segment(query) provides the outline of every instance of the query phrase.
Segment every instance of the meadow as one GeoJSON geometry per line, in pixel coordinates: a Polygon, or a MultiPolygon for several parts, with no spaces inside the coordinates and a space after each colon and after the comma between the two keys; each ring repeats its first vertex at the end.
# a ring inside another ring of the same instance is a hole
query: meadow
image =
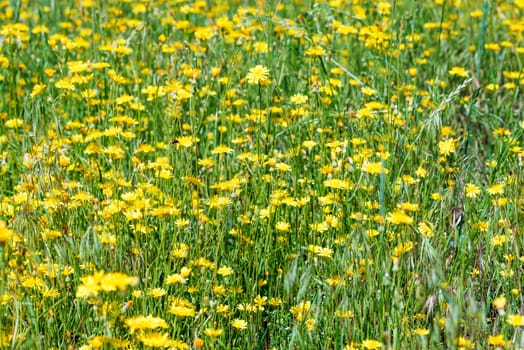
{"type": "Polygon", "coordinates": [[[4,0],[0,2],[0,348],[7,349],[342,349],[524,349],[524,191],[523,172],[524,0],[394,0],[195,1],[185,0],[4,0]]]}

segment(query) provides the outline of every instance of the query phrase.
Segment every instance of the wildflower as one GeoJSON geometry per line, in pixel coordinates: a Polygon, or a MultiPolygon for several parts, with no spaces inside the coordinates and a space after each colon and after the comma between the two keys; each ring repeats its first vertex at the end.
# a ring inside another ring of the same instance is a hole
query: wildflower
{"type": "Polygon", "coordinates": [[[11,129],[15,129],[23,127],[25,124],[23,119],[19,118],[14,118],[6,121],[5,124],[6,127],[11,129]]]}
{"type": "Polygon", "coordinates": [[[413,329],[413,333],[417,335],[424,336],[428,335],[431,332],[428,329],[424,328],[418,328],[414,330],[413,329]]]}
{"type": "Polygon", "coordinates": [[[361,90],[362,93],[367,96],[372,96],[376,94],[377,92],[377,90],[367,87],[362,87],[361,90]]]}
{"type": "Polygon", "coordinates": [[[488,336],[488,344],[494,346],[500,347],[504,347],[506,346],[506,342],[504,339],[504,335],[502,334],[498,334],[500,335],[492,336],[488,336]]]}
{"type": "Polygon", "coordinates": [[[314,141],[310,140],[307,140],[303,142],[302,145],[305,148],[310,149],[316,146],[318,144],[314,141]]]}
{"type": "Polygon", "coordinates": [[[138,316],[126,319],[124,323],[131,333],[133,333],[138,330],[151,329],[149,330],[160,328],[169,328],[168,324],[162,318],[150,316],[138,316]]]}
{"type": "Polygon", "coordinates": [[[329,179],[324,181],[324,186],[335,189],[346,190],[351,186],[351,182],[347,180],[335,179],[329,179]]]}
{"type": "Polygon", "coordinates": [[[319,57],[325,54],[326,52],[326,50],[320,46],[314,46],[307,49],[304,54],[307,56],[318,57],[319,57]]]}
{"type": "Polygon", "coordinates": [[[8,241],[14,235],[14,231],[6,227],[6,225],[5,221],[1,221],[0,219],[0,243],[4,243],[8,241]]]}
{"type": "Polygon", "coordinates": [[[379,349],[383,347],[383,345],[382,343],[375,340],[365,340],[362,342],[362,346],[364,349],[373,350],[379,349]]]}
{"type": "Polygon", "coordinates": [[[516,327],[524,327],[524,315],[512,314],[513,315],[508,315],[506,322],[510,325],[516,327]]]}
{"type": "Polygon", "coordinates": [[[204,334],[211,338],[216,338],[223,334],[223,329],[208,328],[204,330],[204,334]]]}
{"type": "Polygon", "coordinates": [[[404,224],[411,225],[413,222],[413,218],[409,216],[402,210],[396,210],[393,212],[388,213],[387,217],[387,221],[395,225],[404,224]]]}
{"type": "Polygon", "coordinates": [[[300,105],[306,103],[308,100],[308,96],[300,94],[294,94],[290,99],[291,102],[296,105],[300,105]]]}
{"type": "Polygon", "coordinates": [[[232,203],[231,199],[227,198],[228,197],[213,196],[208,202],[209,207],[214,208],[221,208],[232,203]]]}
{"type": "Polygon", "coordinates": [[[33,96],[39,95],[45,90],[46,86],[45,84],[36,84],[35,86],[34,84],[32,91],[30,95],[30,97],[35,97],[33,96]]]}
{"type": "Polygon", "coordinates": [[[468,339],[464,337],[458,337],[455,341],[456,345],[461,349],[473,349],[475,348],[475,344],[473,343],[468,339]]]}
{"type": "Polygon", "coordinates": [[[204,340],[200,338],[196,338],[195,340],[194,338],[193,345],[197,348],[202,348],[204,345],[204,340]]]}
{"type": "Polygon", "coordinates": [[[509,237],[508,237],[504,235],[497,235],[492,238],[491,243],[492,243],[494,247],[502,246],[505,243],[509,241],[509,237]]]}
{"type": "Polygon", "coordinates": [[[60,292],[57,289],[53,288],[48,288],[46,287],[45,289],[41,291],[41,293],[43,297],[52,298],[59,296],[60,296],[60,292]]]}
{"type": "Polygon", "coordinates": [[[154,288],[150,290],[149,290],[147,294],[150,296],[152,296],[154,298],[158,298],[163,296],[167,294],[167,292],[165,289],[161,288],[154,288]]]}
{"type": "Polygon", "coordinates": [[[479,187],[474,184],[470,183],[467,183],[464,191],[467,198],[476,198],[480,193],[481,192],[479,187]]]}
{"type": "Polygon", "coordinates": [[[382,162],[367,162],[362,165],[361,170],[372,175],[385,174],[389,173],[389,169],[384,168],[382,162]]]}
{"type": "Polygon", "coordinates": [[[253,85],[266,83],[269,79],[269,70],[266,66],[258,65],[250,69],[246,77],[248,84],[249,84],[253,85]]]}
{"type": "Polygon", "coordinates": [[[503,312],[506,307],[506,298],[502,295],[502,296],[497,297],[490,303],[500,312],[498,313],[503,312]]]}
{"type": "Polygon", "coordinates": [[[85,298],[97,296],[100,291],[109,292],[118,290],[125,291],[128,286],[133,286],[139,283],[137,277],[128,276],[122,273],[106,273],[103,271],[99,271],[92,275],[81,277],[82,284],[78,288],[76,294],[77,298],[85,298]]]}
{"type": "Polygon", "coordinates": [[[456,139],[452,138],[450,138],[439,142],[438,146],[439,148],[439,154],[445,156],[455,152],[456,148],[456,139]]]}
{"type": "Polygon", "coordinates": [[[233,274],[234,272],[234,270],[230,267],[222,267],[217,270],[217,272],[218,274],[225,277],[233,274]]]}
{"type": "Polygon", "coordinates": [[[315,253],[317,256],[331,258],[333,251],[331,248],[325,247],[318,247],[315,251],[315,253]]]}
{"type": "Polygon", "coordinates": [[[166,333],[160,333],[149,332],[145,333],[141,333],[141,334],[137,336],[137,340],[141,342],[146,346],[154,348],[159,347],[166,347],[171,345],[171,339],[170,339],[168,334],[166,333]]]}
{"type": "Polygon", "coordinates": [[[313,331],[314,329],[315,323],[316,325],[316,320],[313,318],[308,318],[305,323],[305,326],[308,331],[313,331]]]}
{"type": "Polygon", "coordinates": [[[302,301],[297,305],[293,306],[290,311],[296,319],[297,321],[302,322],[304,318],[305,315],[307,315],[311,306],[311,302],[309,301],[302,301]]]}
{"type": "Polygon", "coordinates": [[[500,184],[495,184],[489,187],[488,187],[487,191],[489,195],[503,194],[504,192],[504,184],[498,183],[500,184]]]}
{"type": "Polygon", "coordinates": [[[434,230],[433,224],[432,224],[428,222],[420,222],[417,227],[419,231],[423,236],[427,238],[431,238],[433,234],[433,228],[434,230]]]}
{"type": "Polygon", "coordinates": [[[211,151],[212,154],[226,154],[234,152],[232,151],[234,150],[224,145],[220,145],[211,151]]]}
{"type": "Polygon", "coordinates": [[[238,319],[234,319],[231,323],[232,327],[236,328],[237,329],[242,330],[247,328],[247,322],[244,320],[240,319],[236,318],[238,319]]]}
{"type": "Polygon", "coordinates": [[[275,226],[275,229],[280,232],[288,232],[290,228],[290,224],[286,222],[277,222],[275,226]]]}
{"type": "Polygon", "coordinates": [[[452,76],[457,76],[461,77],[466,78],[470,75],[469,74],[463,67],[454,66],[450,71],[447,72],[452,76]]]}
{"type": "Polygon", "coordinates": [[[398,257],[399,256],[412,250],[413,250],[414,246],[413,242],[409,241],[408,242],[400,243],[393,249],[393,254],[398,257]]]}

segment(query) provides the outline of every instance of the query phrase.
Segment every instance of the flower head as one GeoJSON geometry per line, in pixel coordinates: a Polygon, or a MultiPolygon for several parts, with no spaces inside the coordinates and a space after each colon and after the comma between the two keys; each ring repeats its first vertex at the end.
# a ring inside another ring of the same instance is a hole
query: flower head
{"type": "Polygon", "coordinates": [[[269,81],[269,70],[266,66],[258,65],[250,69],[246,77],[248,83],[252,85],[261,84],[263,84],[269,81]]]}

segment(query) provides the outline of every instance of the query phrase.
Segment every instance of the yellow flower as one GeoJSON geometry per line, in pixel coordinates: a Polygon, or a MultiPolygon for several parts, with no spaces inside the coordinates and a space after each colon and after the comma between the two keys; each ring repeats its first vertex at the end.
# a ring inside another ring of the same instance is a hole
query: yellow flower
{"type": "Polygon", "coordinates": [[[366,87],[362,87],[361,90],[362,93],[367,96],[371,96],[376,94],[378,92],[374,89],[366,87]]]}
{"type": "Polygon", "coordinates": [[[221,329],[208,328],[204,330],[204,334],[212,338],[215,338],[223,334],[223,330],[221,329]]]}
{"type": "Polygon", "coordinates": [[[506,306],[506,299],[502,294],[500,297],[496,297],[495,300],[494,300],[490,303],[498,309],[496,310],[504,310],[504,309],[506,306]]]}
{"type": "Polygon", "coordinates": [[[234,319],[231,323],[232,327],[236,328],[237,329],[242,330],[247,328],[247,323],[245,320],[239,319],[234,319]]]}
{"type": "Polygon", "coordinates": [[[364,172],[374,175],[380,174],[384,173],[385,174],[389,173],[389,170],[383,167],[382,162],[367,162],[362,165],[361,170],[364,172]]]}
{"type": "Polygon", "coordinates": [[[266,83],[269,79],[269,70],[266,66],[258,65],[250,69],[246,77],[248,84],[249,84],[253,85],[266,83]]]}
{"type": "Polygon", "coordinates": [[[365,340],[362,342],[362,346],[364,349],[373,350],[378,349],[383,347],[383,345],[382,343],[375,340],[365,340]]]}
{"type": "Polygon", "coordinates": [[[14,118],[6,121],[5,124],[6,127],[12,129],[23,127],[25,124],[23,119],[19,118],[14,118]]]}
{"type": "Polygon", "coordinates": [[[313,46],[315,47],[310,47],[310,48],[306,50],[304,54],[307,56],[319,57],[325,54],[326,52],[327,51],[320,46],[313,46]]]}
{"type": "Polygon", "coordinates": [[[414,246],[413,242],[409,241],[408,242],[400,243],[393,249],[393,254],[398,257],[399,256],[412,250],[413,250],[414,246]]]}
{"type": "Polygon", "coordinates": [[[454,66],[448,73],[452,76],[456,76],[463,77],[465,78],[469,76],[469,73],[462,67],[454,66]]]}
{"type": "Polygon", "coordinates": [[[169,328],[168,324],[162,318],[150,316],[138,316],[126,319],[125,324],[129,329],[130,333],[133,333],[138,330],[150,329],[163,328],[169,328]]]}
{"type": "Polygon", "coordinates": [[[494,346],[504,347],[506,344],[505,340],[504,339],[504,335],[502,334],[498,334],[500,335],[493,336],[489,336],[488,339],[488,344],[494,346]]]}
{"type": "Polygon", "coordinates": [[[310,140],[307,140],[303,142],[302,145],[305,148],[310,149],[316,146],[318,144],[314,141],[310,140]]]}
{"type": "Polygon", "coordinates": [[[509,241],[509,239],[507,236],[503,235],[497,235],[492,238],[491,243],[492,243],[494,247],[500,246],[509,241]]]}
{"type": "Polygon", "coordinates": [[[503,194],[504,192],[504,184],[495,184],[491,186],[487,189],[488,194],[492,195],[499,194],[503,194]]]}
{"type": "Polygon", "coordinates": [[[99,292],[111,292],[116,290],[125,291],[128,286],[133,286],[138,284],[138,278],[121,273],[106,273],[103,271],[99,271],[92,275],[81,277],[82,284],[78,288],[76,294],[76,298],[87,298],[97,296],[99,292]]]}
{"type": "Polygon", "coordinates": [[[170,313],[180,317],[193,317],[195,314],[195,307],[187,300],[183,298],[175,298],[169,310],[170,313]]]}
{"type": "Polygon", "coordinates": [[[275,229],[280,232],[285,232],[289,231],[290,228],[290,224],[286,222],[277,222],[275,226],[275,229]]]}
{"type": "Polygon", "coordinates": [[[292,307],[291,308],[290,312],[293,314],[297,321],[301,322],[304,318],[304,315],[307,315],[311,306],[311,302],[309,301],[301,301],[299,304],[292,307]]]}
{"type": "Polygon", "coordinates": [[[59,80],[55,83],[55,87],[59,89],[62,89],[72,91],[76,90],[76,88],[75,86],[69,79],[65,78],[60,80],[59,80]]]}
{"type": "Polygon", "coordinates": [[[424,328],[418,328],[414,330],[413,329],[413,333],[418,335],[425,336],[429,334],[431,332],[428,329],[424,328]]]}
{"type": "Polygon", "coordinates": [[[308,96],[300,94],[294,94],[290,99],[290,101],[296,105],[300,105],[306,103],[308,100],[308,96]]]}
{"type": "Polygon", "coordinates": [[[148,333],[144,333],[140,334],[137,338],[140,342],[146,346],[155,348],[168,347],[175,349],[189,349],[188,345],[178,340],[172,340],[167,333],[158,333],[150,332],[148,333]]]}
{"type": "Polygon", "coordinates": [[[226,197],[217,196],[213,196],[208,202],[209,207],[214,208],[221,208],[227,205],[232,203],[231,199],[230,199],[226,197]]]}
{"type": "Polygon", "coordinates": [[[325,247],[318,247],[315,251],[315,253],[317,256],[331,258],[333,251],[331,248],[325,247]]]}
{"type": "Polygon", "coordinates": [[[8,241],[14,235],[14,231],[10,229],[7,228],[5,222],[0,220],[0,243],[4,243],[8,241]]]}
{"type": "Polygon", "coordinates": [[[480,193],[481,192],[479,187],[474,184],[470,183],[467,183],[465,189],[465,193],[466,197],[471,198],[476,198],[480,193]]]}
{"type": "Polygon", "coordinates": [[[148,295],[153,297],[154,298],[162,297],[163,296],[167,294],[167,292],[165,289],[161,288],[154,288],[150,290],[149,290],[147,294],[148,295]]]}
{"type": "Polygon", "coordinates": [[[508,315],[506,322],[512,326],[517,327],[524,327],[524,315],[520,315],[514,314],[512,315],[508,315]]]}
{"type": "Polygon", "coordinates": [[[425,237],[428,238],[432,237],[433,233],[434,225],[429,222],[420,222],[418,225],[418,229],[421,234],[425,237]]]}
{"type": "Polygon", "coordinates": [[[324,181],[324,186],[329,187],[327,188],[339,189],[344,190],[349,189],[350,185],[351,185],[350,181],[346,180],[336,179],[329,179],[324,181]]]}
{"type": "Polygon", "coordinates": [[[475,344],[470,341],[469,339],[462,337],[458,337],[455,341],[455,342],[459,347],[461,349],[471,349],[475,348],[475,344]]]}
{"type": "Polygon", "coordinates": [[[396,210],[393,212],[388,213],[387,217],[387,221],[395,225],[401,224],[405,224],[410,225],[413,223],[413,218],[409,216],[402,210],[396,210]]]}
{"type": "Polygon", "coordinates": [[[211,151],[212,154],[226,154],[234,152],[232,151],[234,150],[224,145],[220,145],[211,151]]]}
{"type": "Polygon", "coordinates": [[[33,97],[40,94],[45,90],[46,86],[45,84],[36,84],[35,86],[34,84],[32,91],[30,95],[30,97],[33,97]]]}
{"type": "Polygon", "coordinates": [[[455,152],[456,148],[456,139],[450,138],[439,142],[438,146],[439,148],[439,154],[442,155],[446,156],[450,154],[455,152]]]}

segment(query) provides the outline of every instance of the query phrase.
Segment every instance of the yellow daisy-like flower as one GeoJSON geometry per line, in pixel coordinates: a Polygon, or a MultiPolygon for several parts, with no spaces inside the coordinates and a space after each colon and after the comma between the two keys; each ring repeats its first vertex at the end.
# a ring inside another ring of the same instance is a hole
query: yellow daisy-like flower
{"type": "Polygon", "coordinates": [[[345,190],[349,189],[351,185],[350,181],[346,180],[336,179],[329,179],[324,181],[324,186],[335,189],[345,190]]]}
{"type": "Polygon", "coordinates": [[[162,318],[156,317],[150,315],[148,316],[138,316],[126,319],[124,324],[129,328],[130,333],[134,333],[135,331],[140,330],[151,329],[149,330],[160,328],[169,328],[168,324],[162,318]]]}
{"type": "Polygon", "coordinates": [[[469,74],[466,69],[465,69],[462,67],[454,66],[448,73],[452,76],[456,76],[463,77],[465,78],[469,76],[469,74]]]}
{"type": "Polygon", "coordinates": [[[326,52],[326,50],[320,46],[315,46],[307,49],[304,54],[307,56],[319,57],[325,54],[326,52]]]}
{"type": "Polygon", "coordinates": [[[298,93],[298,94],[293,95],[290,99],[290,101],[296,105],[300,105],[306,103],[308,100],[308,96],[304,95],[298,93]]]}
{"type": "Polygon", "coordinates": [[[508,315],[506,322],[512,326],[517,327],[524,327],[524,315],[520,315],[514,314],[512,315],[508,315]]]}
{"type": "Polygon", "coordinates": [[[364,349],[373,350],[379,349],[383,347],[383,345],[382,343],[375,340],[365,340],[362,342],[362,346],[364,349]]]}
{"type": "Polygon", "coordinates": [[[204,330],[204,334],[211,338],[215,338],[223,334],[223,329],[220,329],[208,328],[204,330]]]}
{"type": "Polygon", "coordinates": [[[428,335],[431,332],[428,329],[424,328],[418,328],[414,330],[413,329],[413,333],[417,335],[424,336],[428,335]]]}
{"type": "Polygon", "coordinates": [[[506,298],[503,296],[499,296],[492,301],[492,305],[498,310],[504,310],[506,305],[506,298]]]}
{"type": "Polygon", "coordinates": [[[488,344],[494,346],[504,347],[506,344],[505,340],[504,339],[504,335],[502,334],[498,334],[500,335],[493,336],[489,336],[488,339],[488,344]]]}
{"type": "Polygon", "coordinates": [[[248,84],[254,85],[258,84],[262,84],[268,81],[269,79],[269,70],[266,66],[258,65],[250,69],[246,77],[248,84]]]}
{"type": "Polygon", "coordinates": [[[438,145],[439,149],[439,154],[442,155],[446,156],[450,154],[455,152],[456,148],[456,140],[452,138],[442,141],[440,141],[438,145]]]}
{"type": "Polygon", "coordinates": [[[211,151],[212,154],[223,154],[232,153],[234,150],[224,145],[220,145],[211,151]]]}
{"type": "Polygon", "coordinates": [[[470,183],[466,184],[465,190],[464,190],[466,197],[470,198],[474,198],[478,196],[481,192],[480,188],[474,184],[470,183]]]}
{"type": "Polygon", "coordinates": [[[4,243],[8,241],[14,234],[14,231],[8,228],[7,227],[4,221],[0,221],[0,243],[4,243]]]}
{"type": "Polygon", "coordinates": [[[372,175],[376,175],[384,173],[385,174],[389,173],[389,169],[384,168],[382,162],[367,162],[362,165],[361,170],[372,175]]]}
{"type": "Polygon", "coordinates": [[[243,330],[247,328],[247,323],[245,320],[239,319],[234,319],[231,323],[232,327],[241,330],[243,330]]]}
{"type": "Polygon", "coordinates": [[[387,221],[395,225],[401,224],[405,224],[409,225],[413,224],[413,218],[408,215],[402,210],[395,210],[394,212],[388,213],[387,217],[387,221]]]}

